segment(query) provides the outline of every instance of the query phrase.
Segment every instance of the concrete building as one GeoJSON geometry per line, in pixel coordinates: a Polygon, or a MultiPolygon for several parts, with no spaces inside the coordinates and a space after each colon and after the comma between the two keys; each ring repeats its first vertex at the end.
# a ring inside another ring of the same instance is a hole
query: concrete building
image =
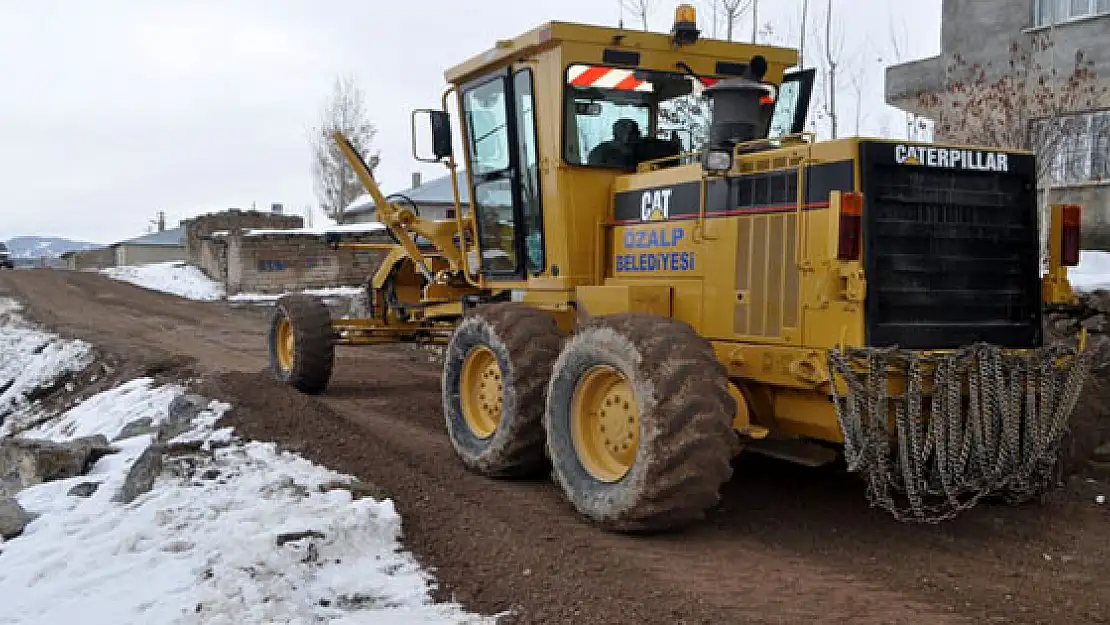
{"type": "Polygon", "coordinates": [[[139,265],[173,261],[183,261],[188,258],[185,245],[185,229],[180,227],[160,231],[121,241],[100,248],[67,252],[60,257],[66,268],[73,270],[102,269],[117,266],[139,265]]]}
{"type": "Polygon", "coordinates": [[[122,241],[111,245],[115,253],[115,266],[138,265],[174,261],[183,261],[187,259],[185,244],[185,228],[179,227],[161,231],[122,241]]]}
{"type": "MultiPolygon", "coordinates": [[[[414,174],[412,187],[399,192],[397,196],[387,195],[391,201],[409,207],[407,200],[414,202],[417,206],[421,216],[441,220],[455,218],[455,204],[451,176],[447,175],[422,183],[419,174],[414,174]]],[[[347,223],[367,223],[377,221],[375,204],[368,194],[364,194],[349,205],[345,212],[347,223]]],[[[457,175],[461,203],[465,206],[469,201],[467,177],[465,170],[458,170],[457,175]]]]}
{"type": "MultiPolygon", "coordinates": [[[[1061,139],[1045,142],[1055,144],[1037,150],[1045,166],[1039,167],[1042,207],[1053,202],[1078,203],[1084,205],[1084,247],[1110,249],[1110,0],[943,0],[940,55],[887,68],[885,94],[888,104],[935,121],[937,109],[926,105],[929,95],[952,99],[951,87],[965,79],[967,68],[978,66],[986,70],[989,82],[1008,74],[1014,45],[1029,53],[1034,63],[1044,69],[1036,73],[1047,76],[1054,70],[1067,77],[1075,66],[1077,51],[1092,63],[1095,78],[1089,81],[1092,90],[1103,95],[1084,99],[1085,104],[1055,120],[1061,139]],[[1048,40],[1052,46],[1042,50],[1037,44],[1048,40]]],[[[946,135],[939,125],[934,140],[941,141],[984,143],[980,137],[946,135]]],[[[1034,129],[1047,128],[1045,120],[1032,119],[1020,135],[1027,134],[1029,141],[1037,135],[1034,129]]],[[[1030,107],[1029,117],[1039,117],[1044,108],[1030,107]]],[[[1037,81],[1030,77],[1026,83],[1031,86],[1037,81]]]]}

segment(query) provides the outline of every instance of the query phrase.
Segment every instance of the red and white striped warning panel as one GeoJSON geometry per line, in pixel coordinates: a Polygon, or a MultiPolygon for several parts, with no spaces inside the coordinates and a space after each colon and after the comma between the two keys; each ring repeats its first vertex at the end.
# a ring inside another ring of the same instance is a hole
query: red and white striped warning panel
{"type": "Polygon", "coordinates": [[[580,87],[595,87],[622,90],[649,92],[653,90],[651,83],[635,78],[633,70],[622,69],[599,66],[575,65],[569,69],[568,78],[568,83],[580,87]]]}
{"type": "MultiPolygon", "coordinates": [[[[568,71],[568,84],[580,87],[593,87],[619,90],[649,92],[654,91],[651,82],[637,79],[633,70],[581,64],[571,66],[568,71]]],[[[762,103],[769,104],[774,102],[774,94],[776,90],[773,85],[766,85],[769,94],[760,99],[762,103]]],[[[709,87],[719,82],[719,78],[699,77],[701,88],[709,87]]],[[[700,92],[700,88],[695,91],[700,92]]]]}

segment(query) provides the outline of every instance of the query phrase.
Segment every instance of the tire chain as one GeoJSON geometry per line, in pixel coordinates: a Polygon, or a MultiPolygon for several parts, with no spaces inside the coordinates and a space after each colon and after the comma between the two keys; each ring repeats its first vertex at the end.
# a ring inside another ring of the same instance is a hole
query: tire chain
{"type": "Polygon", "coordinates": [[[1006,353],[998,346],[979,343],[951,352],[933,354],[895,348],[852,348],[844,352],[833,348],[828,355],[832,398],[845,439],[844,450],[849,471],[860,473],[867,485],[867,496],[871,505],[883,508],[901,521],[938,523],[955,517],[988,496],[998,496],[1013,504],[1044,494],[1056,482],[1058,449],[1091,365],[1091,351],[1055,345],[1024,353],[1006,353]],[[889,383],[892,373],[906,382],[902,397],[891,397],[889,383]],[[847,393],[841,396],[835,383],[838,375],[846,382],[847,393]],[[926,395],[927,370],[933,371],[931,393],[926,395]],[[890,430],[891,405],[895,432],[890,430]]]}

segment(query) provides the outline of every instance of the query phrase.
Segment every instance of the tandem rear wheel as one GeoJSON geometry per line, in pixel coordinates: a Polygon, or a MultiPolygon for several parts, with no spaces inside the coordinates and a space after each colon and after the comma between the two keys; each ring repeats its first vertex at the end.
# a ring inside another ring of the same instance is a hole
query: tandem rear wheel
{"type": "Polygon", "coordinates": [[[320,298],[302,294],[293,294],[280,297],[272,313],[268,336],[268,345],[270,370],[277,379],[307,394],[320,394],[326,389],[334,367],[335,337],[330,311],[320,298]]]}
{"type": "Polygon", "coordinates": [[[448,434],[464,465],[486,475],[523,475],[547,467],[576,511],[604,529],[619,531],[666,530],[703,518],[705,510],[718,503],[720,486],[731,477],[734,401],[728,391],[727,376],[708,342],[684,323],[667,318],[630,313],[592,319],[567,340],[549,314],[512,303],[478,307],[458,328],[449,345],[443,373],[443,395],[448,434]]]}

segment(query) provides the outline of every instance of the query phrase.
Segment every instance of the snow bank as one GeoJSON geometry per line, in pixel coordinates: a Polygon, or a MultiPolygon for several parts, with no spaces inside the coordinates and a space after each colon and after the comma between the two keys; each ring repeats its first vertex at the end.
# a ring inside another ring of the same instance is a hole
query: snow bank
{"type": "MultiPolygon", "coordinates": [[[[455,604],[434,604],[427,593],[432,580],[400,545],[401,522],[390,500],[358,499],[333,484],[351,479],[267,444],[237,440],[227,428],[215,430],[215,424],[230,405],[214,401],[192,421],[192,430],[170,441],[206,441],[207,453],[170,455],[152,490],[126,505],[112,501],[133,464],[154,441],[154,434],[138,434],[113,443],[120,452],[100,458],[87,475],[36,485],[17,494],[19,503],[36,517],[19,537],[0,544],[0,624],[46,624],[78,622],[92,625],[134,623],[355,623],[400,624],[494,623],[494,619],[470,615],[455,604]],[[89,482],[99,485],[90,497],[68,495],[73,486],[89,482]]],[[[26,436],[63,441],[90,433],[118,437],[125,424],[144,418],[160,424],[183,389],[177,385],[159,386],[144,377],[96,395],[53,420],[27,432],[26,436]]],[[[44,342],[77,352],[83,349],[32,328],[16,316],[11,305],[0,299],[0,336],[28,335],[19,345],[44,342]]],[[[3,361],[28,366],[36,354],[22,350],[3,361]]]]}
{"type": "Polygon", "coordinates": [[[1068,269],[1069,281],[1074,289],[1078,291],[1091,291],[1101,289],[1110,289],[1110,252],[1087,250],[1081,250],[1079,266],[1068,269]]]}
{"type": "Polygon", "coordinates": [[[85,369],[93,360],[92,346],[81,341],[63,340],[56,336],[39,330],[24,321],[18,314],[20,306],[12,300],[0,298],[0,436],[4,435],[17,415],[25,413],[30,409],[27,395],[38,388],[47,387],[68,375],[85,369]]]}
{"type": "MultiPolygon", "coordinates": [[[[224,300],[237,303],[264,303],[276,301],[281,295],[273,294],[244,293],[227,296],[224,287],[218,282],[212,280],[196,267],[177,261],[134,266],[118,267],[100,270],[105,275],[111,278],[132,284],[146,289],[165,293],[188,299],[200,301],[217,301],[224,300]]],[[[308,289],[299,292],[324,297],[353,297],[362,294],[362,289],[358,287],[334,287],[330,288],[308,289]]]]}
{"type": "Polygon", "coordinates": [[[223,285],[210,279],[199,269],[183,262],[174,261],[144,265],[115,267],[101,270],[101,272],[111,278],[133,284],[142,288],[166,293],[193,300],[212,301],[223,299],[225,293],[223,285]]]}
{"type": "MultiPolygon", "coordinates": [[[[364,292],[360,287],[335,287],[333,288],[307,289],[300,292],[323,297],[354,297],[359,296],[364,292]]],[[[238,294],[227,297],[228,301],[244,303],[242,302],[259,303],[276,301],[282,295],[274,294],[238,294]]]]}
{"type": "Polygon", "coordinates": [[[332,225],[310,228],[311,227],[284,229],[250,229],[242,231],[244,236],[281,235],[300,235],[321,236],[331,233],[365,233],[385,231],[387,227],[383,224],[378,222],[368,222],[337,225],[332,225]]]}

